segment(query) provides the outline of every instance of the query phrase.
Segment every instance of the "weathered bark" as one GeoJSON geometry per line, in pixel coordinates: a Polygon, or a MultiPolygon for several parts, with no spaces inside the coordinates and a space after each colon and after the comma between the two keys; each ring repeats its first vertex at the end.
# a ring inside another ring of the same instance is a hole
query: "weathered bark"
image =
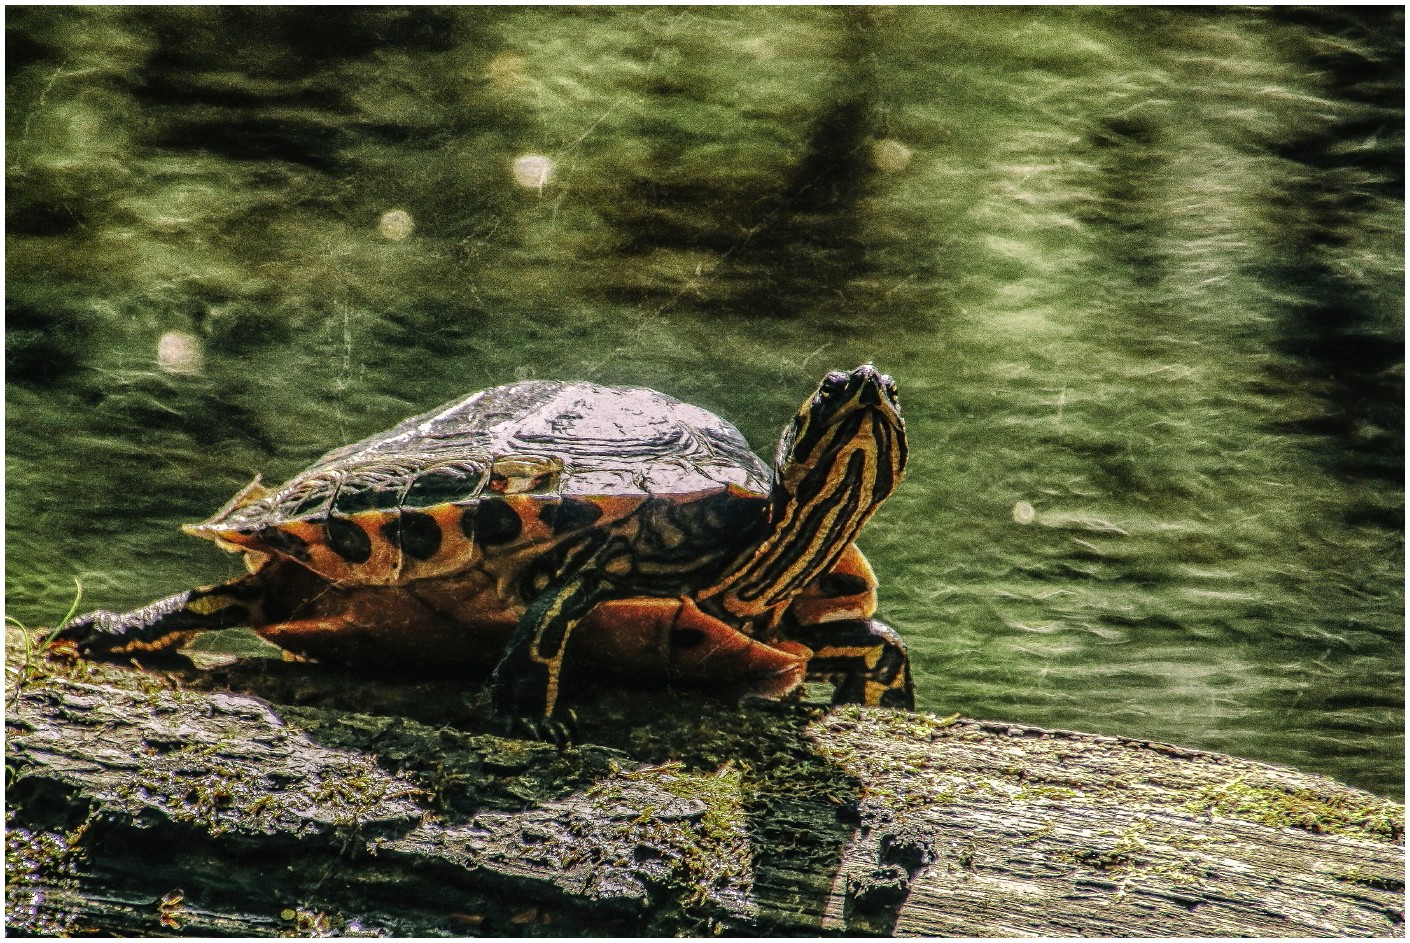
{"type": "Polygon", "coordinates": [[[1156,743],[876,709],[728,705],[683,692],[578,691],[582,745],[567,750],[498,736],[493,718],[454,682],[379,682],[314,667],[251,661],[220,669],[161,674],[90,664],[32,666],[8,708],[8,925],[11,932],[181,934],[594,935],[894,933],[898,935],[1395,936],[1403,932],[1403,811],[1399,805],[1315,775],[1156,743]]]}

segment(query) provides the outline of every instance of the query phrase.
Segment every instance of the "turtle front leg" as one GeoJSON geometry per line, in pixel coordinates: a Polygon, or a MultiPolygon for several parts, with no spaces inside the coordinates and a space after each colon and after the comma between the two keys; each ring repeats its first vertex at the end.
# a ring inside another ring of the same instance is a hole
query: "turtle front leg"
{"type": "Polygon", "coordinates": [[[504,654],[488,684],[494,709],[507,719],[511,730],[564,745],[571,741],[577,719],[571,711],[560,712],[557,706],[564,656],[573,630],[609,592],[611,587],[602,569],[617,541],[593,541],[570,553],[554,579],[531,601],[509,641],[504,654]]]}
{"type": "Polygon", "coordinates": [[[853,703],[914,709],[914,691],[907,647],[899,635],[891,627],[873,617],[876,607],[876,579],[870,566],[855,545],[850,545],[835,565],[806,588],[792,604],[780,629],[783,636],[812,650],[807,669],[809,679],[835,683],[834,704],[853,703]]]}
{"type": "Polygon", "coordinates": [[[71,643],[83,657],[121,660],[132,655],[145,652],[167,652],[177,648],[197,632],[249,624],[265,593],[258,576],[252,574],[219,585],[184,591],[126,613],[99,610],[69,621],[57,634],[53,644],[71,643]]]}
{"type": "Polygon", "coordinates": [[[809,680],[826,680],[835,683],[834,704],[851,703],[895,707],[910,710],[914,708],[914,691],[907,648],[897,632],[878,619],[831,621],[798,628],[793,638],[814,650],[808,662],[809,680]]]}

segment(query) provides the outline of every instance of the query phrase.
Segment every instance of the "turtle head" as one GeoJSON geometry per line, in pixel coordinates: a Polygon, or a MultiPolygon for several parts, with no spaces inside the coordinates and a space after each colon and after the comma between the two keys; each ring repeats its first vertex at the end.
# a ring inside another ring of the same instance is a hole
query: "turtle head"
{"type": "Polygon", "coordinates": [[[783,432],[776,458],[776,476],[771,502],[770,531],[761,544],[724,580],[722,601],[726,608],[738,615],[756,615],[784,604],[833,566],[877,508],[897,488],[905,471],[907,448],[894,380],[865,363],[851,372],[829,372],[783,432]]]}
{"type": "Polygon", "coordinates": [[[787,485],[817,478],[820,468],[836,469],[839,458],[843,466],[837,473],[845,475],[846,464],[854,462],[877,466],[877,485],[886,489],[877,501],[878,505],[895,488],[904,473],[906,446],[895,381],[867,363],[850,372],[830,371],[784,431],[775,460],[780,482],[787,485]]]}

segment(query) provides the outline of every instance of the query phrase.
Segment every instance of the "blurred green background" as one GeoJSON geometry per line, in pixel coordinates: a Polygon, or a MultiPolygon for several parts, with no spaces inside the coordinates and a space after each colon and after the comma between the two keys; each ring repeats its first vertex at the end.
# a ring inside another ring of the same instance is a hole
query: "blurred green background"
{"type": "Polygon", "coordinates": [[[279,482],[325,451],[471,390],[533,376],[648,385],[719,412],[770,457],[779,428],[825,371],[872,360],[899,380],[913,451],[910,477],[861,538],[883,582],[883,614],[911,640],[923,709],[1182,742],[1322,771],[1390,795],[1403,793],[1403,11],[1398,8],[424,8],[18,7],[7,11],[6,611],[30,624],[53,624],[82,579],[85,607],[125,607],[237,572],[238,562],[176,530],[209,514],[258,472],[279,482]]]}

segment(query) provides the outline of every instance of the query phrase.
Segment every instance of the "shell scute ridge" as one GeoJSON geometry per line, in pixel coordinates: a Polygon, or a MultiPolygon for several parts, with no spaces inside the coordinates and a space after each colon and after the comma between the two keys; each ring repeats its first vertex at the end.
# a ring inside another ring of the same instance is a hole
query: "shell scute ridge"
{"type": "Polygon", "coordinates": [[[331,451],[277,489],[254,481],[207,521],[187,528],[195,535],[255,550],[331,560],[339,578],[358,581],[364,571],[387,569],[395,580],[403,564],[386,564],[384,556],[424,559],[461,555],[468,561],[472,547],[523,546],[619,519],[649,499],[684,505],[715,494],[721,502],[741,501],[753,508],[772,488],[772,474],[735,427],[706,410],[650,389],[552,381],[529,381],[487,389],[406,420],[381,433],[331,451]]]}

